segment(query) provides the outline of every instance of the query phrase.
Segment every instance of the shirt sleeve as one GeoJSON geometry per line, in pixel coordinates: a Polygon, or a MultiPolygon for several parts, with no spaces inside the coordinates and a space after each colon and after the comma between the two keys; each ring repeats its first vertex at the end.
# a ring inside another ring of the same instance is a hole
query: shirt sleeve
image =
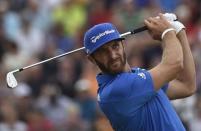
{"type": "Polygon", "coordinates": [[[107,87],[109,93],[107,93],[110,98],[110,100],[120,100],[133,98],[133,99],[137,98],[141,98],[146,101],[147,100],[148,100],[157,93],[156,92],[154,89],[153,84],[153,82],[151,76],[149,72],[145,70],[133,73],[128,72],[124,73],[123,73],[116,77],[116,78],[109,87],[107,87]]]}
{"type": "Polygon", "coordinates": [[[134,100],[136,104],[140,104],[140,105],[145,103],[148,101],[157,94],[157,90],[156,92],[154,89],[152,78],[149,72],[145,70],[141,70],[134,73],[124,73],[119,76],[116,80],[114,85],[113,86],[115,89],[115,91],[112,91],[112,95],[110,96],[115,96],[114,100],[115,99],[121,100],[125,99],[134,100]]]}
{"type": "MultiPolygon", "coordinates": [[[[107,102],[108,100],[111,102],[115,103],[114,106],[115,104],[118,108],[121,107],[123,108],[121,109],[127,109],[128,112],[134,112],[144,105],[149,103],[152,100],[157,97],[158,93],[158,91],[155,91],[153,81],[150,73],[146,70],[139,70],[132,73],[123,73],[118,76],[112,83],[113,83],[111,86],[107,87],[109,93],[107,93],[107,102]]],[[[167,90],[168,84],[165,86],[164,86],[162,90],[165,91],[167,90]]]]}
{"type": "Polygon", "coordinates": [[[164,85],[161,89],[166,93],[169,86],[169,83],[168,83],[164,85]]]}
{"type": "Polygon", "coordinates": [[[150,74],[147,70],[141,70],[139,71],[135,73],[134,72],[132,76],[130,76],[132,80],[132,86],[130,87],[132,90],[132,94],[131,92],[130,97],[134,98],[140,100],[138,101],[143,103],[142,104],[148,101],[157,94],[157,91],[154,90],[154,86],[152,78],[150,74]]]}

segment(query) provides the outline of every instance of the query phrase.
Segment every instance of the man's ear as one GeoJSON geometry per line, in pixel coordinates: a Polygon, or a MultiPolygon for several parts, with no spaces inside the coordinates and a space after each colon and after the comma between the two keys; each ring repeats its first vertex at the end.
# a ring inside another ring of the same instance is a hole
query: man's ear
{"type": "Polygon", "coordinates": [[[125,51],[125,44],[123,39],[121,42],[121,44],[122,46],[125,51]]]}
{"type": "Polygon", "coordinates": [[[90,60],[93,64],[97,64],[96,63],[93,57],[89,55],[87,55],[88,60],[90,60]]]}

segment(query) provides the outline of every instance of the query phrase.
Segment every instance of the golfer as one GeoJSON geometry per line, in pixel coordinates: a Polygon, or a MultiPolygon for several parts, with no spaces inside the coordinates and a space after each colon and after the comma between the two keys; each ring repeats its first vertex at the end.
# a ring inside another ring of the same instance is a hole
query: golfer
{"type": "Polygon", "coordinates": [[[148,28],[148,30],[153,39],[161,41],[163,50],[162,59],[160,63],[152,69],[148,70],[130,67],[127,61],[126,56],[124,42],[116,28],[111,23],[104,23],[96,25],[90,29],[85,33],[84,40],[85,51],[86,51],[89,60],[99,67],[101,71],[97,76],[97,80],[99,88],[98,91],[98,102],[101,109],[109,120],[112,126],[115,131],[186,131],[181,121],[170,102],[171,99],[176,99],[188,97],[194,93],[196,89],[195,82],[195,68],[193,59],[183,24],[178,21],[167,21],[163,15],[159,13],[159,18],[151,17],[145,20],[144,23],[148,28]]]}

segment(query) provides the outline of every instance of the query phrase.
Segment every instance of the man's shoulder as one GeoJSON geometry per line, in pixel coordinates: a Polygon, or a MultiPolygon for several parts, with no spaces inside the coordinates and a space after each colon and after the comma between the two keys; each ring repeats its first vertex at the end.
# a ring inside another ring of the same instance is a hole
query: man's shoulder
{"type": "MultiPolygon", "coordinates": [[[[140,84],[144,82],[148,79],[149,79],[147,75],[146,70],[136,67],[134,68],[132,68],[132,72],[126,72],[120,73],[112,77],[113,76],[108,76],[106,75],[101,77],[104,77],[100,80],[99,81],[98,97],[100,97],[97,99],[101,100],[106,98],[106,100],[120,100],[129,98],[129,97],[133,91],[134,90],[138,91],[135,93],[139,92],[140,88],[145,85],[140,84]]],[[[146,86],[148,86],[147,84],[146,86]]]]}
{"type": "Polygon", "coordinates": [[[132,86],[132,84],[142,79],[145,80],[147,79],[147,70],[137,67],[132,68],[131,72],[124,72],[114,75],[110,76],[112,75],[105,75],[103,74],[98,76],[97,78],[99,85],[99,87],[108,87],[112,88],[110,87],[115,87],[115,89],[123,89],[121,88],[125,89],[127,87],[132,86]]]}
{"type": "Polygon", "coordinates": [[[131,90],[130,86],[132,86],[132,80],[125,74],[119,73],[121,74],[119,74],[110,81],[107,83],[105,83],[105,85],[101,87],[99,87],[98,92],[98,98],[99,100],[116,101],[128,98],[131,91],[130,88],[131,90]]]}

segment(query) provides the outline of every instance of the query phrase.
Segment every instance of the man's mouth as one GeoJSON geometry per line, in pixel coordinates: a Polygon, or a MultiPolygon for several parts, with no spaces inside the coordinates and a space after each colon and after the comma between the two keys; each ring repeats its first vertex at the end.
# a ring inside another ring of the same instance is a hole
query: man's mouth
{"type": "Polygon", "coordinates": [[[120,61],[119,57],[118,59],[112,60],[110,63],[110,65],[115,65],[119,63],[120,61]]]}

